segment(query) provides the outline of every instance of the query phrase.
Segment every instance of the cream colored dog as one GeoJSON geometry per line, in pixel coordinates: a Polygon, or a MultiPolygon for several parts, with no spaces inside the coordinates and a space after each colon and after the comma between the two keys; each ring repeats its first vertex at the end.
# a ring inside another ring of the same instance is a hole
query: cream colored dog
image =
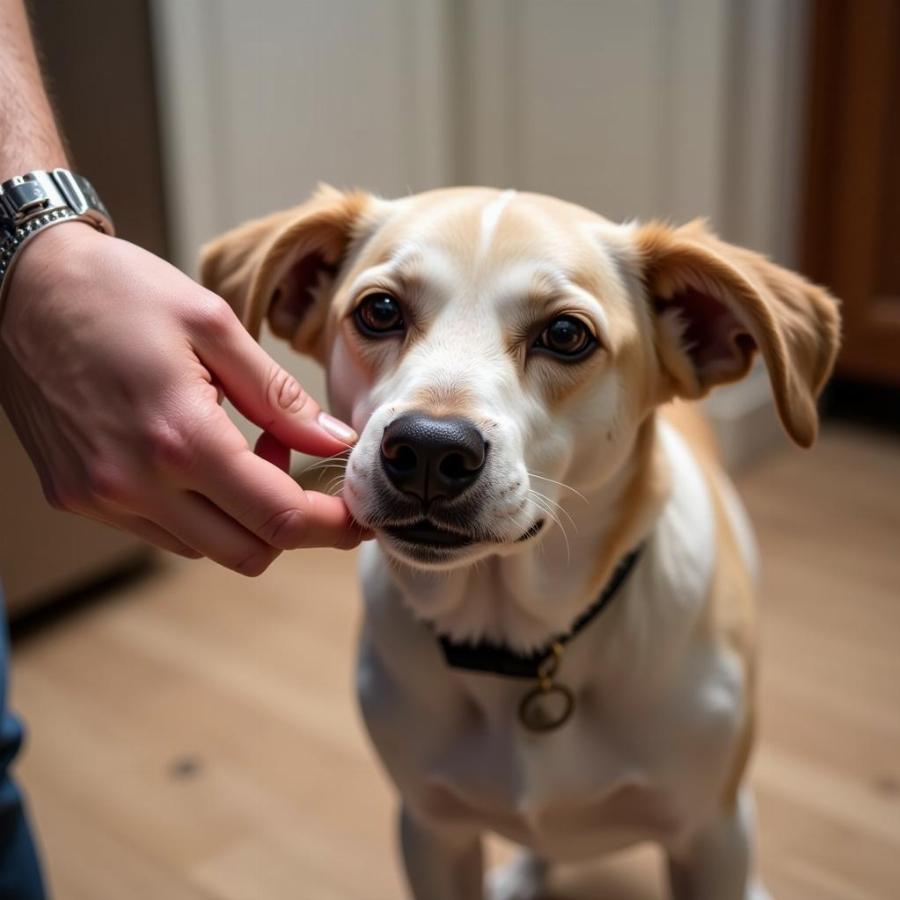
{"type": "Polygon", "coordinates": [[[308,204],[238,228],[205,248],[202,281],[229,300],[255,335],[266,317],[273,331],[326,366],[331,406],[362,435],[348,459],[342,493],[355,518],[378,534],[361,555],[366,614],[359,655],[358,688],[365,721],[402,798],[401,835],[408,880],[416,900],[475,900],[483,895],[481,835],[492,830],[524,846],[522,858],[489,879],[490,896],[507,900],[541,897],[549,861],[585,859],[646,840],[660,843],[668,855],[673,896],[679,900],[745,900],[766,896],[752,873],[752,807],[745,776],[754,722],[754,550],[751,532],[697,413],[687,404],[660,406],[745,376],[757,350],[765,361],[784,428],[803,447],[813,443],[817,424],[815,400],[832,368],[838,342],[837,305],[825,292],[754,254],[722,243],[697,222],[684,227],[612,223],[583,208],[542,196],[464,187],[393,200],[323,189],[308,204]]]}

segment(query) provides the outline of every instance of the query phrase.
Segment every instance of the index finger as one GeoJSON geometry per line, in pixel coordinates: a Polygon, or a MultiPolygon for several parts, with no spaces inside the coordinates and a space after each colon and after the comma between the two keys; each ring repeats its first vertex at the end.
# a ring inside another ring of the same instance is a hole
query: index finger
{"type": "Polygon", "coordinates": [[[319,456],[327,456],[346,449],[356,442],[357,434],[352,428],[324,411],[292,375],[270,357],[244,328],[232,313],[226,327],[212,334],[198,334],[195,350],[202,362],[214,375],[228,397],[242,414],[290,448],[319,456]]]}

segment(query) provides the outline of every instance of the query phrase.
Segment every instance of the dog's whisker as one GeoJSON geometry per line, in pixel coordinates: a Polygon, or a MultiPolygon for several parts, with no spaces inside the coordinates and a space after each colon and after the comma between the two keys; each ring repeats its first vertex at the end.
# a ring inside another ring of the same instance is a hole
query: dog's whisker
{"type": "Polygon", "coordinates": [[[571,554],[569,538],[565,527],[561,520],[554,513],[549,505],[549,498],[537,492],[532,492],[532,502],[547,515],[548,518],[558,526],[563,537],[566,548],[567,558],[567,565],[571,560],[571,554]]]}
{"type": "Polygon", "coordinates": [[[534,488],[527,488],[528,493],[534,496],[539,496],[556,508],[564,511],[571,521],[571,517],[568,512],[561,503],[551,498],[546,494],[534,488]]]}
{"type": "Polygon", "coordinates": [[[345,480],[345,476],[341,474],[333,477],[324,489],[324,493],[333,495],[337,495],[342,490],[345,480]]]}
{"type": "Polygon", "coordinates": [[[313,463],[303,469],[303,472],[312,472],[332,467],[346,468],[348,461],[348,457],[338,456],[331,456],[313,463]]]}
{"type": "Polygon", "coordinates": [[[311,467],[302,471],[301,475],[309,479],[309,472],[315,477],[309,480],[315,480],[317,483],[335,473],[339,476],[343,476],[346,472],[346,466],[333,463],[318,464],[314,469],[311,467]]]}
{"type": "Polygon", "coordinates": [[[353,447],[348,447],[345,449],[321,458],[326,459],[331,459],[343,457],[347,455],[352,451],[353,447]]]}
{"type": "MultiPolygon", "coordinates": [[[[332,465],[330,466],[323,466],[316,469],[316,474],[323,477],[329,473],[337,471],[341,473],[345,473],[345,467],[332,465]]],[[[310,471],[311,470],[304,470],[304,474],[310,471]]]]}
{"type": "Polygon", "coordinates": [[[528,492],[532,499],[540,498],[544,502],[546,506],[556,510],[566,516],[576,533],[579,530],[577,524],[569,512],[563,506],[546,495],[533,489],[528,489],[528,492]]]}
{"type": "Polygon", "coordinates": [[[317,460],[315,464],[322,462],[337,461],[346,461],[349,457],[352,448],[350,448],[322,457],[317,460]]]}
{"type": "Polygon", "coordinates": [[[543,497],[546,503],[566,517],[569,522],[576,533],[578,530],[578,526],[571,514],[560,504],[545,495],[543,497]]]}
{"type": "Polygon", "coordinates": [[[323,475],[323,478],[326,473],[334,473],[342,475],[346,475],[346,467],[336,466],[330,466],[328,467],[324,467],[319,470],[323,475]]]}
{"type": "Polygon", "coordinates": [[[570,491],[587,504],[590,501],[580,492],[566,483],[552,479],[534,472],[528,471],[527,473],[529,477],[539,479],[558,486],[570,491]]]}
{"type": "Polygon", "coordinates": [[[566,548],[567,556],[567,564],[571,559],[571,554],[570,543],[568,533],[564,523],[554,512],[547,502],[548,498],[541,496],[532,498],[533,500],[559,528],[562,534],[566,548]]]}

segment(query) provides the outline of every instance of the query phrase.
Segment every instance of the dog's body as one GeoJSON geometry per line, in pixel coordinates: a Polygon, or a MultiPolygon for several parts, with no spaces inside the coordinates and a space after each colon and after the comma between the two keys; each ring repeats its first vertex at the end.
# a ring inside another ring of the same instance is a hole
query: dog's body
{"type": "Polygon", "coordinates": [[[366,612],[358,672],[359,695],[369,731],[403,799],[401,830],[408,877],[416,900],[475,900],[482,892],[481,834],[494,830],[529,849],[519,862],[493,880],[493,897],[539,898],[549,861],[583,859],[650,839],[666,847],[677,900],[748,900],[765,896],[752,877],[752,809],[744,778],[753,730],[755,550],[741,505],[716,463],[713,442],[694,408],[681,402],[658,408],[673,396],[695,397],[746,372],[756,347],[766,359],[785,426],[801,444],[813,441],[816,396],[831,367],[837,340],[837,318],[828,296],[758,257],[720,243],[699,228],[616,226],[574,206],[535,196],[463,188],[388,203],[359,195],[325,194],[305,207],[227,235],[207,251],[203,279],[231,300],[255,331],[267,309],[274,329],[327,363],[332,403],[363,435],[349,460],[343,494],[356,518],[379,533],[362,558],[366,612]],[[491,642],[528,655],[566,634],[604,588],[623,556],[640,547],[634,568],[603,611],[560,650],[553,679],[572,692],[572,714],[552,730],[536,733],[518,715],[528,681],[449,667],[437,639],[491,642]],[[313,290],[329,263],[336,280],[313,290]]]}
{"type": "MultiPolygon", "coordinates": [[[[434,828],[434,836],[406,839],[448,841],[444,870],[428,869],[413,893],[418,897],[444,897],[437,886],[462,866],[457,852],[490,829],[550,860],[581,860],[647,840],[662,843],[675,860],[690,856],[699,833],[727,835],[728,878],[740,884],[747,870],[750,810],[740,788],[752,727],[752,622],[750,574],[754,552],[741,510],[718,471],[701,461],[680,432],[664,421],[647,425],[651,472],[641,471],[637,478],[667,484],[668,491],[639,499],[645,509],[621,511],[641,524],[629,537],[647,541],[635,571],[598,621],[584,630],[566,651],[560,675],[578,699],[571,720],[551,735],[530,734],[516,721],[519,702],[529,686],[517,680],[448,669],[432,632],[413,617],[403,594],[424,590],[437,595],[461,594],[478,606],[530,606],[594,578],[606,533],[623,527],[614,521],[598,528],[596,509],[579,501],[567,504],[577,532],[573,539],[594,549],[569,564],[561,535],[522,554],[427,580],[394,568],[375,544],[365,547],[362,565],[367,617],[361,644],[358,686],[367,725],[408,811],[406,830],[434,828]]],[[[539,897],[535,866],[515,866],[500,897],[539,897]]],[[[716,881],[710,897],[747,897],[716,881]]]]}

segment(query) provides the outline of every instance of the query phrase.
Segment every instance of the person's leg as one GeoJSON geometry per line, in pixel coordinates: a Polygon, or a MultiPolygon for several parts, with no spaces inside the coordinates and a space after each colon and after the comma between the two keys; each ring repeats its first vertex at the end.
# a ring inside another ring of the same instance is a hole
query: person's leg
{"type": "Polygon", "coordinates": [[[7,710],[7,674],[8,647],[2,589],[0,586],[0,900],[43,900],[46,896],[35,846],[31,834],[21,793],[10,775],[9,769],[22,743],[23,733],[21,723],[7,710]]]}

